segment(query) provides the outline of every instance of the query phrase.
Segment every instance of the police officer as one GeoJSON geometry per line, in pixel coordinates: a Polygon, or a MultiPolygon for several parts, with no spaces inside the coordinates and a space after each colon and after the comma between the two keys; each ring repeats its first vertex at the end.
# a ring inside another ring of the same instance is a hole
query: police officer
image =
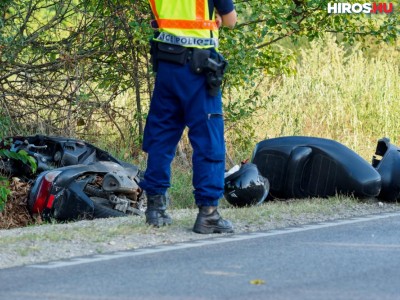
{"type": "Polygon", "coordinates": [[[203,234],[233,232],[232,222],[222,219],[217,210],[218,203],[223,194],[225,163],[225,150],[221,92],[219,88],[225,65],[223,57],[217,52],[218,44],[218,28],[222,25],[233,28],[236,23],[236,13],[232,0],[149,0],[155,19],[151,25],[157,30],[152,41],[152,52],[153,68],[157,72],[154,90],[144,132],[143,150],[148,153],[147,168],[140,185],[146,191],[148,203],[145,222],[156,227],[171,224],[171,217],[165,212],[169,201],[167,190],[170,186],[170,166],[175,154],[177,145],[186,126],[188,127],[188,134],[193,150],[193,175],[194,197],[199,210],[193,229],[194,232],[203,234]]]}

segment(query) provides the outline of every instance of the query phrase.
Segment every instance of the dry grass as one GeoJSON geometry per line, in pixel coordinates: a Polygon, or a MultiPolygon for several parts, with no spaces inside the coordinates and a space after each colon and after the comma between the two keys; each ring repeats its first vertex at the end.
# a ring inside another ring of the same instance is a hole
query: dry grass
{"type": "Polygon", "coordinates": [[[398,144],[400,140],[398,125],[400,121],[400,107],[398,103],[400,96],[400,51],[395,46],[379,45],[374,47],[374,52],[363,52],[361,43],[347,49],[337,44],[332,36],[328,36],[323,40],[311,43],[309,48],[301,49],[295,76],[284,76],[277,81],[271,79],[265,80],[261,88],[262,95],[273,99],[260,114],[257,120],[260,124],[257,131],[256,141],[279,136],[301,135],[331,138],[349,147],[366,159],[370,159],[374,153],[377,140],[383,137],[389,137],[393,143],[398,144]]]}

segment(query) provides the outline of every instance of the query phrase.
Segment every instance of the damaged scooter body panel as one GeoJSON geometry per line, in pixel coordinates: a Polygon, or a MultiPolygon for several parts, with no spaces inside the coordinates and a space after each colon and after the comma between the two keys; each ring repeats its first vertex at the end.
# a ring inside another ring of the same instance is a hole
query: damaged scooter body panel
{"type": "Polygon", "coordinates": [[[55,198],[53,205],[49,210],[49,218],[53,218],[61,221],[74,220],[93,219],[94,215],[94,203],[86,194],[82,192],[83,188],[83,183],[73,182],[67,186],[68,188],[63,189],[59,196],[55,198]]]}
{"type": "Polygon", "coordinates": [[[284,199],[293,198],[322,197],[334,196],[338,194],[353,195],[359,197],[374,197],[379,194],[381,187],[381,178],[379,174],[371,165],[352,150],[335,141],[323,138],[299,136],[288,136],[264,140],[257,144],[253,153],[252,162],[257,165],[262,175],[270,181],[270,197],[284,199]]]}
{"type": "Polygon", "coordinates": [[[400,197],[400,148],[390,143],[390,139],[384,137],[378,141],[375,154],[372,160],[372,166],[377,170],[381,177],[382,184],[381,191],[377,197],[385,201],[397,201],[400,197]]]}
{"type": "Polygon", "coordinates": [[[41,214],[44,219],[48,220],[53,218],[59,221],[86,219],[94,219],[94,204],[92,200],[85,192],[85,188],[89,182],[93,179],[93,176],[105,176],[109,173],[123,175],[130,178],[132,182],[132,189],[137,188],[137,184],[134,182],[133,178],[138,175],[138,169],[134,166],[128,164],[126,168],[117,163],[109,161],[102,161],[84,165],[76,165],[63,167],[48,171],[43,172],[39,175],[31,189],[28,200],[28,206],[30,211],[35,214],[41,214]],[[47,174],[54,172],[59,173],[52,182],[51,190],[49,192],[53,197],[50,204],[48,200],[39,207],[39,209],[35,209],[39,191],[47,174]]]}

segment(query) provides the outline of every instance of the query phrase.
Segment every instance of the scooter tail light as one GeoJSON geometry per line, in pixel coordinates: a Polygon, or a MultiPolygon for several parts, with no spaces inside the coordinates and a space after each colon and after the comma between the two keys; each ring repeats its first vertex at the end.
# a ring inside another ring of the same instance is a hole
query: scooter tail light
{"type": "Polygon", "coordinates": [[[51,194],[51,190],[53,183],[55,179],[61,172],[62,171],[50,171],[43,177],[38,190],[36,200],[33,207],[33,213],[41,213],[46,207],[50,209],[52,207],[55,197],[56,196],[51,194]]]}

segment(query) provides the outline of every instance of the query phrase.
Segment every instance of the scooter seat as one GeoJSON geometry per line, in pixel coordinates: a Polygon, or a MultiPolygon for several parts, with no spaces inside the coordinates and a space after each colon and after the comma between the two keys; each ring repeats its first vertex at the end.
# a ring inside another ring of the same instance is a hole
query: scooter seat
{"type": "Polygon", "coordinates": [[[381,178],[378,172],[365,160],[349,148],[335,141],[323,138],[299,136],[290,136],[270,139],[259,142],[254,149],[251,161],[257,165],[261,174],[270,181],[270,196],[274,198],[280,198],[284,199],[291,198],[324,197],[333,196],[339,194],[353,195],[359,197],[374,197],[379,194],[381,187],[381,178]]]}

